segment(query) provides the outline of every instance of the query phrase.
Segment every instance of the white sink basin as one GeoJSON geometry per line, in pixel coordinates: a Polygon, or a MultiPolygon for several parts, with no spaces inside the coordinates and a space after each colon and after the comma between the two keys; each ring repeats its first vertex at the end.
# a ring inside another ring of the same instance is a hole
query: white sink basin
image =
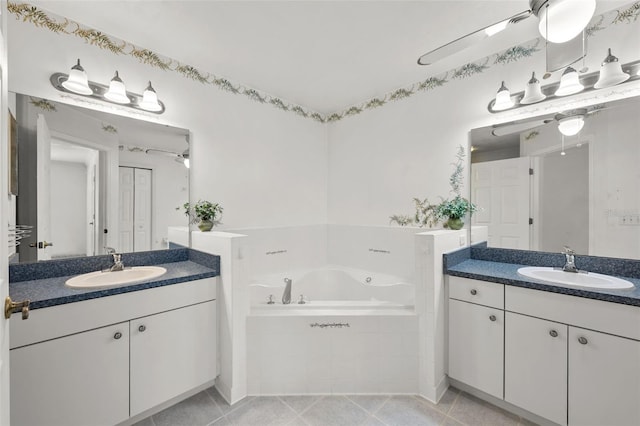
{"type": "Polygon", "coordinates": [[[629,289],[634,288],[634,284],[626,280],[606,275],[590,272],[586,273],[582,272],[577,273],[567,272],[550,267],[524,267],[518,269],[518,273],[523,276],[547,282],[553,284],[559,284],[579,288],[604,289],[629,289]]]}
{"type": "Polygon", "coordinates": [[[77,288],[86,288],[114,286],[146,280],[158,277],[166,273],[166,268],[155,266],[139,266],[137,267],[127,268],[121,271],[106,272],[98,271],[76,276],[66,281],[65,286],[77,288]]]}

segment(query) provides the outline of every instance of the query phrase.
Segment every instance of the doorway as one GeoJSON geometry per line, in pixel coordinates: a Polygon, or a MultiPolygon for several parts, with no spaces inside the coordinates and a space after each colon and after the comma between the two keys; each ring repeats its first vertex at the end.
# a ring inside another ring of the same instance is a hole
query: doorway
{"type": "Polygon", "coordinates": [[[151,233],[152,227],[151,219],[152,201],[152,169],[120,166],[119,171],[119,241],[118,248],[120,252],[135,252],[152,250],[152,237],[151,233]]]}

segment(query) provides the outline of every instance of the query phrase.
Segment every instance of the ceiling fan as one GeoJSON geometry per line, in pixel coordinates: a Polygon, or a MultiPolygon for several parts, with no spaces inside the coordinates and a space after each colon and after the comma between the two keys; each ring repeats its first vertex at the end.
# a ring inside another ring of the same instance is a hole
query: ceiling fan
{"type": "Polygon", "coordinates": [[[461,37],[435,49],[419,57],[417,61],[419,65],[429,65],[482,41],[504,30],[508,27],[523,21],[533,15],[539,19],[539,32],[550,43],[564,43],[575,38],[587,25],[595,12],[596,0],[529,0],[529,9],[461,37]]]}

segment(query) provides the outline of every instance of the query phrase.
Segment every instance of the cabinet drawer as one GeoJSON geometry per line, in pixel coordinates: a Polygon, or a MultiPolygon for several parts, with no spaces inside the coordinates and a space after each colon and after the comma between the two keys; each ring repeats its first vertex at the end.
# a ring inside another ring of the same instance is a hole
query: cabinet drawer
{"type": "Polygon", "coordinates": [[[499,309],[504,309],[504,285],[497,283],[476,280],[452,276],[448,276],[449,288],[449,298],[455,299],[492,307],[499,309]]]}
{"type": "Polygon", "coordinates": [[[640,307],[620,304],[573,296],[511,286],[507,286],[505,291],[506,303],[506,310],[562,323],[599,331],[633,339],[640,340],[640,307]]]}

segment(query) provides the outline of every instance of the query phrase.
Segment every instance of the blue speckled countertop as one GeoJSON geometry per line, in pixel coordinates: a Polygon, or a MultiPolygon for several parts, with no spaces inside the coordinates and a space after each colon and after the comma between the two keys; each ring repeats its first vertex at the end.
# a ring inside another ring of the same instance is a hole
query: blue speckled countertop
{"type": "Polygon", "coordinates": [[[452,253],[444,255],[445,273],[450,275],[557,293],[635,306],[640,306],[640,274],[638,274],[640,263],[636,260],[630,260],[602,258],[587,256],[581,256],[577,258],[576,263],[580,269],[616,276],[634,283],[635,288],[627,290],[582,289],[556,284],[552,284],[522,276],[517,271],[520,267],[529,266],[563,266],[564,256],[551,253],[542,253],[517,250],[493,249],[481,246],[462,249],[452,253]],[[619,271],[623,271],[624,275],[613,272],[612,267],[619,271]]]}
{"type": "Polygon", "coordinates": [[[156,265],[166,268],[167,272],[161,276],[153,279],[110,287],[94,288],[70,288],[65,285],[66,280],[77,275],[98,270],[109,265],[109,256],[102,256],[26,264],[10,265],[10,276],[9,293],[11,298],[18,301],[27,299],[31,301],[29,308],[36,309],[152,288],[218,276],[219,272],[219,257],[188,249],[179,249],[153,252],[123,254],[123,260],[126,266],[156,265]]]}

